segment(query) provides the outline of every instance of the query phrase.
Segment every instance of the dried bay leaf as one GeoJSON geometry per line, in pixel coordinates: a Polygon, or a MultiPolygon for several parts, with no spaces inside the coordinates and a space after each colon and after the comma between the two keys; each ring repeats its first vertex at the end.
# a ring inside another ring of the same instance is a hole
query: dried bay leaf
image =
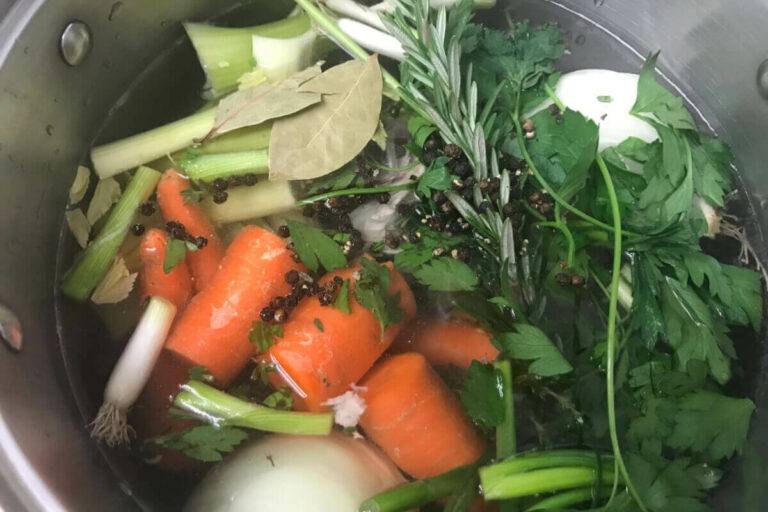
{"type": "Polygon", "coordinates": [[[338,169],[351,160],[366,146],[378,128],[381,108],[383,80],[377,57],[373,55],[365,62],[355,60],[346,62],[330,69],[300,86],[299,90],[323,94],[321,103],[297,114],[276,120],[272,129],[269,156],[270,180],[292,180],[317,178],[338,169]]]}
{"type": "Polygon", "coordinates": [[[269,120],[296,113],[310,106],[321,102],[322,95],[318,92],[300,90],[300,86],[309,80],[321,74],[320,63],[295,74],[276,84],[262,83],[253,87],[246,87],[222,99],[217,107],[214,127],[204,140],[244,127],[257,125],[269,120]]]}

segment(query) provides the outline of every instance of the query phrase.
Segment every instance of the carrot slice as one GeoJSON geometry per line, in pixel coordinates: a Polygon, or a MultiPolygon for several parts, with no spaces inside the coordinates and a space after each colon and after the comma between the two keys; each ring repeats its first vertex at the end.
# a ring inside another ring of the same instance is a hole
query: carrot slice
{"type": "Polygon", "coordinates": [[[435,320],[424,322],[419,322],[410,340],[406,341],[408,350],[423,354],[431,364],[436,366],[451,365],[461,368],[468,368],[474,360],[485,362],[493,361],[498,357],[499,351],[492,343],[490,334],[483,328],[465,320],[457,319],[450,320],[435,320]]]}
{"type": "Polygon", "coordinates": [[[476,461],[484,454],[485,446],[453,393],[431,367],[425,357],[416,353],[403,353],[380,363],[360,382],[364,389],[361,393],[368,405],[359,423],[368,436],[405,472],[416,478],[427,478],[476,461]]]}
{"type": "Polygon", "coordinates": [[[198,204],[188,200],[182,193],[190,188],[189,180],[170,168],[163,175],[157,187],[157,198],[165,222],[174,221],[181,223],[189,234],[198,237],[206,237],[207,245],[201,249],[187,254],[187,259],[194,281],[195,290],[199,292],[207,288],[212,283],[224,253],[224,247],[213,226],[198,204]]]}
{"type": "Polygon", "coordinates": [[[354,300],[354,277],[360,267],[354,267],[333,272],[325,276],[321,283],[328,282],[337,276],[350,281],[350,314],[343,312],[331,306],[322,306],[314,296],[302,301],[291,314],[284,326],[284,334],[269,351],[269,360],[274,363],[279,375],[293,388],[296,407],[313,411],[325,410],[324,402],[347,391],[350,385],[358,381],[391,344],[405,323],[415,315],[416,306],[414,297],[403,277],[389,265],[390,271],[390,294],[400,293],[400,305],[404,313],[404,320],[388,327],[382,335],[380,325],[373,313],[354,300]]]}
{"type": "Polygon", "coordinates": [[[177,265],[167,274],[164,270],[164,262],[168,240],[167,234],[160,229],[154,228],[146,232],[141,241],[139,252],[143,266],[140,272],[141,294],[142,304],[147,297],[156,296],[163,297],[177,307],[177,315],[184,309],[192,293],[192,283],[187,264],[183,261],[177,265]]]}
{"type": "Polygon", "coordinates": [[[301,265],[295,262],[284,240],[263,228],[249,226],[242,229],[231,244],[212,283],[193,298],[180,318],[166,343],[166,348],[196,365],[205,367],[221,386],[226,386],[244,367],[256,351],[256,346],[247,339],[253,324],[259,317],[260,312],[275,296],[287,294],[291,289],[284,279],[285,274],[292,269],[301,270],[301,265]]]}

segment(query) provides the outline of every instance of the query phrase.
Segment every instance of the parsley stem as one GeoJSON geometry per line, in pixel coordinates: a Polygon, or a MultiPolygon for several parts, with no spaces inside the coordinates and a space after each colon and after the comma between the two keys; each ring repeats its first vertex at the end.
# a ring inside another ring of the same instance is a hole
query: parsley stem
{"type": "Polygon", "coordinates": [[[199,381],[188,381],[174,399],[175,406],[194,415],[215,426],[233,426],[271,432],[301,435],[327,435],[331,433],[333,425],[333,415],[329,413],[309,413],[274,409],[242,400],[199,381]]]}
{"type": "MultiPolygon", "coordinates": [[[[516,442],[516,429],[514,403],[514,396],[512,372],[511,364],[509,360],[501,360],[494,363],[495,368],[500,372],[502,380],[505,415],[503,422],[496,427],[496,455],[497,459],[505,459],[514,455],[517,451],[516,442]]],[[[518,510],[518,504],[512,500],[508,500],[500,503],[500,512],[514,512],[518,510]]]]}
{"type": "Polygon", "coordinates": [[[408,483],[383,492],[372,497],[363,502],[359,508],[359,512],[396,512],[413,509],[449,495],[462,487],[467,481],[472,479],[476,470],[476,465],[469,465],[460,467],[437,476],[408,483]]]}
{"type": "MultiPolygon", "coordinates": [[[[610,173],[599,152],[596,157],[597,163],[606,187],[610,203],[613,222],[614,241],[607,330],[606,345],[607,358],[606,371],[606,392],[609,432],[613,453],[616,460],[615,474],[621,473],[627,488],[639,507],[643,512],[647,510],[632,481],[623,459],[617,432],[615,402],[615,365],[617,344],[616,339],[619,287],[621,276],[622,252],[622,236],[615,236],[621,232],[621,215],[617,196],[610,173]]],[[[615,478],[611,499],[615,496],[618,484],[618,478],[615,478]]]]}
{"type": "Polygon", "coordinates": [[[548,83],[544,83],[544,88],[545,92],[558,108],[561,112],[566,110],[566,106],[548,83]]]}
{"type": "Polygon", "coordinates": [[[567,268],[572,268],[575,257],[575,241],[572,233],[565,222],[562,219],[560,213],[560,203],[555,203],[555,222],[550,221],[540,222],[537,225],[541,227],[550,227],[559,230],[563,235],[566,240],[567,246],[567,255],[566,260],[567,268]]]}
{"type": "Polygon", "coordinates": [[[501,500],[513,498],[518,498],[550,492],[584,487],[593,485],[600,479],[600,483],[616,485],[615,472],[604,472],[600,474],[596,467],[582,466],[560,466],[513,474],[497,480],[490,481],[484,480],[481,473],[483,493],[486,500],[501,500]]]}
{"type": "Polygon", "coordinates": [[[420,163],[418,159],[413,160],[412,162],[402,167],[391,167],[384,164],[374,159],[368,159],[368,163],[377,169],[381,171],[388,172],[396,172],[394,173],[406,172],[414,170],[420,163]]]}
{"type": "Polygon", "coordinates": [[[327,192],[313,196],[297,201],[296,205],[303,206],[316,202],[322,201],[336,197],[355,195],[362,195],[411,190],[415,189],[416,183],[411,182],[403,184],[364,188],[352,188],[327,192]]]}

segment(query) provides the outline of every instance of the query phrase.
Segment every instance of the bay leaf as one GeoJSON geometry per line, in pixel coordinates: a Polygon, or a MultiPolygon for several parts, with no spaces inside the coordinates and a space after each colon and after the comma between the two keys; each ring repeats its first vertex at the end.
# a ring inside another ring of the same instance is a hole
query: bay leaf
{"type": "Polygon", "coordinates": [[[291,116],[280,118],[274,122],[271,134],[269,157],[270,180],[292,180],[317,178],[340,168],[359,154],[371,139],[378,128],[381,109],[383,80],[377,57],[373,55],[365,61],[352,60],[331,68],[300,86],[298,90],[323,94],[321,103],[291,116]]]}
{"type": "Polygon", "coordinates": [[[310,106],[321,102],[322,97],[319,92],[305,91],[300,89],[301,85],[321,73],[320,63],[295,74],[276,84],[263,82],[253,87],[246,87],[222,99],[217,106],[214,126],[203,140],[208,140],[219,135],[244,127],[257,125],[269,120],[292,114],[302,110],[310,106]]]}

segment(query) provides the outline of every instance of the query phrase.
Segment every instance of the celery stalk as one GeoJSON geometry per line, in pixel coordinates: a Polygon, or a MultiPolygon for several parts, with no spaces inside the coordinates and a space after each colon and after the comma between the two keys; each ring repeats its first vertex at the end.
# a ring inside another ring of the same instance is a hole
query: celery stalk
{"type": "MultiPolygon", "coordinates": [[[[526,509],[525,512],[530,512],[548,510],[552,510],[557,511],[567,509],[578,504],[595,499],[596,490],[594,486],[590,486],[557,494],[544,498],[532,506],[526,509]]],[[[611,492],[611,487],[607,486],[601,489],[605,496],[609,496],[611,492]]]]}
{"type": "Polygon", "coordinates": [[[582,450],[551,450],[525,453],[515,456],[501,462],[479,468],[481,480],[486,481],[499,479],[507,476],[538,469],[562,466],[584,466],[597,467],[599,463],[609,464],[613,462],[613,458],[603,454],[598,461],[598,453],[582,450]]]}
{"type": "Polygon", "coordinates": [[[199,145],[194,148],[198,154],[234,153],[248,151],[254,151],[262,149],[266,149],[269,145],[271,133],[271,122],[267,122],[260,125],[241,128],[218,136],[199,145]]]}
{"type": "Polygon", "coordinates": [[[228,223],[249,220],[284,212],[296,207],[297,204],[289,183],[280,181],[264,181],[252,186],[238,187],[228,190],[228,199],[222,204],[215,204],[210,197],[205,199],[202,204],[204,209],[211,220],[216,223],[228,223]]]}
{"type": "Polygon", "coordinates": [[[252,37],[256,35],[273,38],[285,39],[295,37],[310,29],[310,19],[304,14],[257,26],[241,28],[227,28],[198,23],[185,23],[184,27],[196,51],[201,64],[206,74],[214,96],[219,96],[236,88],[239,78],[255,66],[252,51],[252,37]]]}
{"type": "Polygon", "coordinates": [[[614,472],[612,466],[601,473],[595,467],[575,466],[564,466],[536,470],[507,476],[496,479],[484,478],[481,473],[481,485],[486,500],[499,500],[524,497],[544,493],[591,486],[600,478],[600,483],[608,485],[613,483],[614,472]]]}
{"type": "Polygon", "coordinates": [[[182,158],[178,161],[181,168],[190,179],[197,181],[211,182],[218,178],[223,178],[250,173],[263,174],[268,172],[268,151],[264,150],[200,155],[195,150],[191,150],[182,158]]]}
{"type": "Polygon", "coordinates": [[[210,108],[164,126],[117,141],[94,148],[91,153],[91,158],[95,170],[101,179],[107,178],[160,158],[190,146],[196,141],[206,136],[214,126],[216,113],[215,108],[210,108]]]}
{"type": "Polygon", "coordinates": [[[140,167],[136,172],[119,200],[110,214],[103,228],[94,241],[87,248],[75,264],[65,276],[62,285],[62,292],[67,296],[77,300],[86,300],[94,289],[102,279],[110,267],[129,230],[140,204],[148,199],[154,190],[161,176],[159,172],[147,167],[140,167]]]}
{"type": "Polygon", "coordinates": [[[333,413],[311,413],[279,410],[259,405],[239,399],[199,381],[191,381],[182,386],[182,390],[174,400],[174,406],[193,414],[216,426],[234,426],[270,432],[300,435],[327,435],[331,433],[333,424],[333,413]]]}

